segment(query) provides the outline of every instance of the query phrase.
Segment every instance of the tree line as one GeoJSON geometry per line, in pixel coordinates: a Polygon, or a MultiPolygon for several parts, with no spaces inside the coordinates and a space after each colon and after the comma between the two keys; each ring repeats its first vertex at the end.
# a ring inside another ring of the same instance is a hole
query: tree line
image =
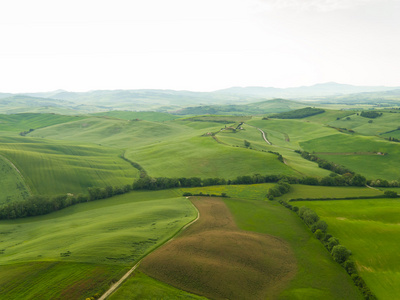
{"type": "Polygon", "coordinates": [[[325,112],[325,110],[323,109],[309,107],[305,107],[305,108],[295,110],[286,112],[284,112],[269,116],[269,118],[288,119],[299,119],[318,114],[325,112]]]}
{"type": "Polygon", "coordinates": [[[23,201],[13,202],[0,206],[0,219],[11,219],[27,217],[47,214],[79,203],[103,199],[122,194],[135,190],[159,190],[175,188],[198,187],[220,185],[242,185],[265,183],[276,183],[280,182],[274,190],[273,188],[269,196],[277,198],[280,194],[287,192],[291,184],[297,184],[327,186],[364,186],[366,183],[366,178],[358,174],[353,174],[347,173],[342,176],[332,173],[331,176],[327,176],[320,179],[315,177],[306,177],[300,178],[292,176],[280,175],[263,175],[259,174],[239,176],[233,179],[215,178],[184,177],[178,178],[157,177],[143,176],[134,181],[133,184],[128,184],[124,186],[88,187],[88,194],[48,196],[32,196],[23,201]]]}
{"type": "Polygon", "coordinates": [[[295,150],[296,153],[300,154],[303,158],[317,163],[319,167],[333,172],[342,175],[347,173],[354,174],[354,172],[341,165],[331,162],[328,161],[317,156],[306,151],[299,150],[295,150]]]}

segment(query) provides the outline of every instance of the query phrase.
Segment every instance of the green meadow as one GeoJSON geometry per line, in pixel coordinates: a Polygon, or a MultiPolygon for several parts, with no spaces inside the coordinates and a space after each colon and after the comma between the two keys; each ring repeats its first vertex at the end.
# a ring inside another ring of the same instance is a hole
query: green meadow
{"type": "Polygon", "coordinates": [[[396,130],[400,125],[400,119],[398,113],[394,113],[384,112],[381,116],[372,119],[360,116],[355,113],[353,114],[328,123],[329,125],[340,128],[346,128],[351,129],[360,134],[369,136],[374,135],[381,135],[389,131],[396,130]]]}
{"type": "Polygon", "coordinates": [[[298,268],[296,276],[279,296],[278,299],[362,299],[360,294],[345,271],[334,261],[319,241],[315,239],[309,230],[296,214],[285,208],[276,202],[266,201],[252,201],[241,199],[226,199],[225,201],[233,214],[237,223],[242,229],[252,231],[273,235],[283,239],[290,244],[295,254],[298,264],[298,268]]]}
{"type": "Polygon", "coordinates": [[[0,205],[16,201],[20,201],[26,199],[31,193],[30,188],[26,184],[24,179],[22,176],[8,159],[0,155],[0,185],[2,189],[2,193],[0,195],[0,205]]]}
{"type": "Polygon", "coordinates": [[[395,299],[400,293],[400,263],[398,259],[398,246],[400,242],[400,202],[396,199],[369,199],[371,200],[335,201],[325,201],[299,202],[297,206],[306,206],[316,211],[319,216],[328,223],[328,230],[331,234],[339,239],[342,244],[352,251],[352,257],[356,262],[358,271],[372,291],[380,299],[395,299]]]}
{"type": "Polygon", "coordinates": [[[381,191],[364,187],[343,187],[321,186],[312,186],[296,184],[293,184],[290,191],[278,198],[286,201],[291,199],[304,198],[302,199],[311,198],[336,198],[355,197],[364,196],[369,197],[376,196],[380,196],[384,193],[381,191]]]}
{"type": "Polygon", "coordinates": [[[114,293],[108,298],[111,300],[140,299],[163,299],[167,300],[182,299],[192,299],[194,300],[207,299],[207,298],[189,293],[178,289],[166,284],[156,280],[138,271],[134,276],[128,278],[126,282],[114,293]]]}
{"type": "Polygon", "coordinates": [[[61,143],[57,141],[40,139],[36,139],[28,137],[0,137],[0,151],[1,155],[11,161],[21,173],[26,183],[34,194],[46,195],[72,193],[87,193],[87,188],[93,186],[103,187],[108,185],[119,186],[132,183],[134,179],[139,176],[139,171],[131,166],[130,164],[119,157],[122,152],[116,149],[92,145],[79,145],[71,143],[61,143]]]}
{"type": "Polygon", "coordinates": [[[70,299],[67,291],[77,289],[81,296],[104,292],[108,285],[147,253],[163,243],[176,233],[187,223],[195,218],[196,211],[190,202],[173,191],[162,191],[160,192],[134,192],[104,200],[81,204],[44,216],[0,222],[1,229],[0,282],[1,294],[9,299],[52,299],[56,297],[63,299],[70,299]]]}
{"type": "Polygon", "coordinates": [[[351,170],[361,174],[370,179],[375,179],[380,178],[389,180],[398,179],[399,175],[398,170],[400,166],[400,162],[397,158],[400,153],[400,144],[383,140],[377,137],[351,135],[343,133],[312,139],[301,143],[302,148],[307,151],[317,153],[318,156],[325,159],[345,166],[351,170]]]}

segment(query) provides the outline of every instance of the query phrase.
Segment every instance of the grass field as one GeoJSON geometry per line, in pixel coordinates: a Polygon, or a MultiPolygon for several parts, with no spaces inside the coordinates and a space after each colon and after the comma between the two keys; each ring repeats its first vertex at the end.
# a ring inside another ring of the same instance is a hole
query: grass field
{"type": "MultiPolygon", "coordinates": [[[[282,141],[281,143],[270,145],[267,144],[263,138],[260,131],[256,128],[248,125],[243,125],[244,130],[241,130],[234,133],[225,131],[221,131],[217,136],[220,141],[230,145],[244,147],[244,139],[250,142],[250,147],[258,151],[271,151],[280,153],[283,156],[286,166],[292,170],[295,175],[302,176],[306,174],[312,174],[319,177],[328,176],[330,172],[326,170],[319,168],[317,164],[303,159],[300,155],[296,153],[291,149],[286,147],[291,142],[283,142],[286,138],[291,139],[284,133],[269,130],[265,131],[267,134],[267,139],[270,139],[270,136],[275,136],[276,133],[282,141]]],[[[299,147],[295,147],[297,150],[299,147]]]]}
{"type": "Polygon", "coordinates": [[[0,290],[7,290],[8,299],[39,299],[33,295],[41,294],[43,299],[54,299],[53,295],[65,295],[59,299],[79,299],[83,295],[89,295],[104,291],[111,280],[136,262],[144,255],[164,242],[178,231],[184,225],[195,217],[196,213],[191,203],[182,197],[176,198],[176,191],[163,191],[161,192],[134,192],[104,200],[81,204],[44,216],[0,222],[1,229],[0,280],[0,290]],[[80,297],[72,298],[66,292],[74,288],[80,297]],[[27,276],[27,280],[20,281],[21,276],[27,276]],[[62,285],[58,284],[62,280],[62,285]]]}
{"type": "Polygon", "coordinates": [[[326,154],[318,154],[318,156],[325,159],[345,166],[355,172],[363,175],[369,179],[375,179],[380,178],[389,180],[398,179],[399,175],[398,170],[400,167],[400,162],[397,158],[400,153],[400,144],[390,142],[374,137],[354,136],[346,134],[337,134],[313,139],[300,143],[304,150],[311,152],[331,153],[330,155],[326,154]],[[387,155],[367,155],[357,154],[357,152],[376,152],[387,153],[387,155]],[[354,153],[349,156],[348,153],[354,153]]]}
{"type": "Polygon", "coordinates": [[[68,263],[56,261],[43,261],[41,262],[28,262],[24,263],[0,266],[0,294],[2,299],[85,299],[85,296],[89,297],[94,295],[111,282],[118,280],[127,270],[119,266],[79,263],[68,263]]]}
{"type": "Polygon", "coordinates": [[[300,206],[306,206],[316,211],[321,219],[325,220],[329,226],[328,230],[331,234],[339,239],[341,243],[353,252],[352,258],[356,261],[358,270],[360,274],[366,282],[368,286],[379,299],[396,299],[400,293],[400,262],[398,259],[398,246],[400,242],[400,202],[396,199],[376,199],[374,200],[338,201],[324,201],[302,202],[300,206]]]}
{"type": "Polygon", "coordinates": [[[156,280],[140,272],[136,272],[136,274],[132,277],[128,278],[126,282],[114,293],[108,298],[111,300],[142,299],[161,299],[166,300],[185,299],[194,300],[207,299],[207,298],[186,292],[173,287],[162,282],[156,280]]]}
{"type": "Polygon", "coordinates": [[[193,194],[197,194],[201,192],[205,194],[216,194],[220,195],[225,192],[229,197],[236,198],[242,198],[254,200],[265,200],[267,196],[268,190],[276,184],[272,183],[265,183],[263,184],[241,185],[232,185],[210,186],[205,187],[185,188],[179,189],[180,193],[189,192],[193,194]]]}
{"type": "Polygon", "coordinates": [[[103,187],[108,185],[119,186],[132,183],[134,179],[139,177],[139,171],[131,166],[130,164],[119,157],[120,151],[110,148],[92,145],[78,145],[70,143],[63,143],[56,141],[34,139],[26,137],[2,137],[0,140],[0,153],[14,164],[22,174],[25,181],[29,186],[33,193],[44,194],[87,193],[87,188],[92,186],[103,187]]]}
{"type": "Polygon", "coordinates": [[[297,261],[297,271],[296,275],[285,289],[278,297],[278,299],[362,299],[362,297],[348,275],[338,264],[334,262],[329,254],[318,240],[315,239],[309,230],[299,218],[295,214],[274,201],[252,201],[236,199],[224,199],[234,216],[236,222],[241,229],[253,231],[278,236],[288,242],[293,250],[297,261]]]}
{"type": "Polygon", "coordinates": [[[134,120],[136,119],[149,121],[160,122],[168,121],[173,120],[179,118],[179,117],[166,113],[147,111],[149,112],[121,111],[108,111],[110,112],[105,112],[92,114],[92,115],[97,116],[105,116],[113,118],[128,120],[134,120]]]}
{"type": "Polygon", "coordinates": [[[12,114],[10,115],[0,114],[0,132],[5,131],[9,131],[18,132],[28,131],[31,129],[37,130],[36,129],[54,125],[79,120],[85,117],[80,116],[68,116],[57,114],[25,113],[20,114],[12,114]]]}
{"type": "Polygon", "coordinates": [[[2,204],[9,203],[15,201],[20,201],[26,199],[30,194],[30,189],[26,184],[23,177],[21,175],[13,166],[7,159],[0,155],[0,184],[2,191],[0,195],[0,205],[2,204]]]}
{"type": "Polygon", "coordinates": [[[183,289],[215,299],[264,299],[268,296],[273,298],[283,290],[296,272],[296,261],[290,248],[286,242],[277,237],[239,230],[225,204],[219,198],[193,197],[192,201],[200,211],[200,219],[189,227],[177,238],[152,253],[143,260],[140,267],[146,274],[183,289]]]}
{"type": "Polygon", "coordinates": [[[400,125],[400,119],[398,113],[383,113],[383,115],[374,119],[363,117],[355,113],[349,116],[350,120],[345,117],[342,118],[329,123],[329,125],[340,128],[346,128],[351,129],[361,134],[370,136],[373,135],[379,135],[389,131],[397,129],[400,125]],[[373,121],[370,124],[369,121],[373,121]]]}
{"type": "Polygon", "coordinates": [[[364,187],[340,187],[318,186],[313,186],[293,184],[290,191],[279,198],[280,199],[287,200],[299,198],[341,198],[348,197],[371,196],[376,196],[384,194],[381,191],[364,187]]]}

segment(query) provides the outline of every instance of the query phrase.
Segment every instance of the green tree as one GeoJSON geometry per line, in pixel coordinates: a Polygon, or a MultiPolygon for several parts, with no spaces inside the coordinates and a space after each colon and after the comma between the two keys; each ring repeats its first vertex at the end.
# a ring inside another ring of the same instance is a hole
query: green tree
{"type": "Polygon", "coordinates": [[[315,236],[318,240],[322,240],[325,236],[324,232],[319,229],[317,229],[314,234],[315,236]]]}
{"type": "Polygon", "coordinates": [[[246,140],[244,140],[244,146],[247,148],[249,148],[251,144],[251,143],[246,140]]]}
{"type": "Polygon", "coordinates": [[[327,247],[330,252],[333,248],[335,246],[339,245],[339,240],[337,238],[333,237],[332,237],[328,239],[327,246],[327,247]]]}
{"type": "Polygon", "coordinates": [[[346,248],[345,246],[341,245],[337,245],[333,247],[331,251],[332,256],[336,262],[340,263],[340,264],[345,262],[350,256],[351,255],[351,251],[346,248]]]}
{"type": "Polygon", "coordinates": [[[313,224],[311,228],[312,233],[313,232],[317,232],[315,231],[320,230],[325,233],[326,233],[328,226],[326,222],[322,220],[319,220],[313,224]]]}
{"type": "Polygon", "coordinates": [[[384,194],[386,197],[393,198],[397,198],[397,192],[388,190],[384,192],[384,194]]]}

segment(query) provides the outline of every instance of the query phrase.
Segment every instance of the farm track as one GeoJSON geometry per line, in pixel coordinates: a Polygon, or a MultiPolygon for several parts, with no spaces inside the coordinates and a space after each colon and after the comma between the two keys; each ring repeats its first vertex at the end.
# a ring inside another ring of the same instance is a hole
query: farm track
{"type": "MultiPolygon", "coordinates": [[[[261,129],[252,125],[246,124],[247,125],[252,127],[255,128],[260,131],[265,142],[269,144],[269,145],[273,145],[272,144],[266,137],[266,133],[261,129]]],[[[243,125],[245,124],[244,122],[243,125]]]]}
{"type": "Polygon", "coordinates": [[[18,173],[21,177],[23,181],[24,182],[29,194],[32,195],[32,192],[24,177],[18,168],[8,159],[2,155],[0,155],[0,157],[1,157],[11,165],[18,173]]]}
{"type": "Polygon", "coordinates": [[[198,209],[197,208],[197,207],[192,204],[195,209],[196,209],[197,213],[197,217],[193,220],[184,226],[169,239],[162,244],[161,244],[143,257],[126,273],[122,276],[120,280],[119,280],[113,285],[99,298],[97,299],[101,300],[104,300],[112,294],[115,290],[119,288],[122,283],[135,271],[143,259],[149,255],[160,247],[172,241],[176,236],[187,228],[194,223],[200,218],[200,214],[198,209]]]}

